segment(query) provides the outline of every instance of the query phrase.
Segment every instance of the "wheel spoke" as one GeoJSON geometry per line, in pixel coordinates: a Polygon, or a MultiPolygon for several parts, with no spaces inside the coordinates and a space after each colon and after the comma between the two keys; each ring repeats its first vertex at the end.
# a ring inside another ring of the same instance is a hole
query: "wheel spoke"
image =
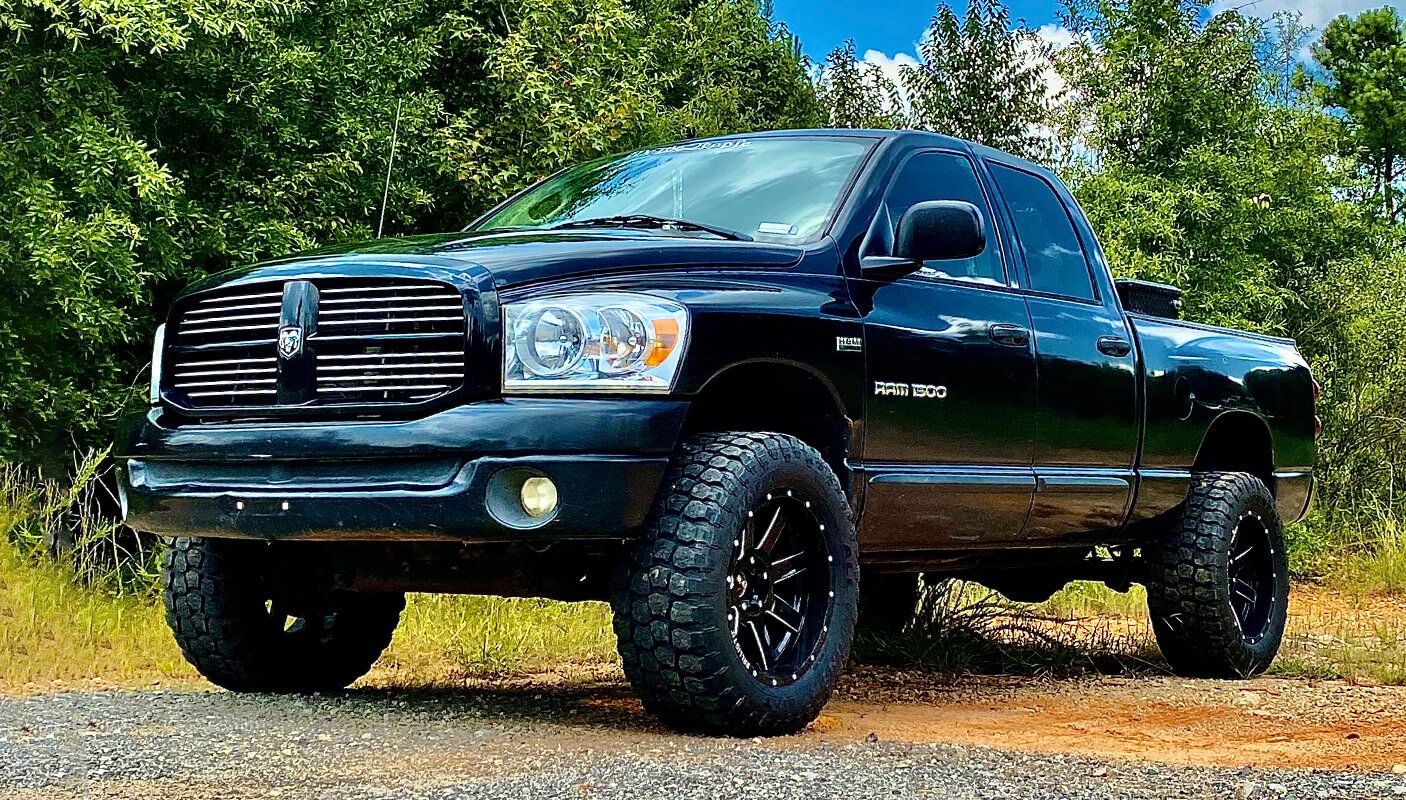
{"type": "Polygon", "coordinates": [[[770,668],[767,657],[767,648],[763,643],[761,635],[755,622],[749,621],[747,624],[751,631],[756,642],[758,651],[758,655],[761,662],[761,669],[764,671],[770,668]]]}
{"type": "Polygon", "coordinates": [[[775,595],[774,598],[777,602],[782,604],[798,617],[803,616],[798,605],[792,603],[779,595],[775,595]]]}
{"type": "Polygon", "coordinates": [[[785,628],[793,633],[799,633],[799,621],[795,622],[788,620],[777,612],[777,606],[774,605],[763,612],[778,622],[785,628]]]}
{"type": "Polygon", "coordinates": [[[782,522],[781,518],[782,514],[782,507],[778,505],[771,520],[762,536],[761,540],[757,542],[756,549],[763,551],[767,551],[769,542],[778,529],[778,523],[782,522]]]}
{"type": "Polygon", "coordinates": [[[802,574],[806,571],[806,567],[795,567],[773,581],[773,586],[777,585],[796,577],[802,574]]]}
{"type": "Polygon", "coordinates": [[[801,557],[804,555],[804,551],[799,551],[788,556],[773,561],[771,565],[773,569],[779,568],[793,560],[801,557]]]}
{"type": "Polygon", "coordinates": [[[1255,546],[1252,544],[1231,558],[1231,564],[1237,564],[1248,555],[1255,550],[1255,546]]]}

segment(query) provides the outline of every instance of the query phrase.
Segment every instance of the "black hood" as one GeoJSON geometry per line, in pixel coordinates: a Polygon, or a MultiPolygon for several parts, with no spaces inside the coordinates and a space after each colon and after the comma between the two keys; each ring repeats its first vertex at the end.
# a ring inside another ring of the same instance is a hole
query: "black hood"
{"type": "Polygon", "coordinates": [[[804,252],[800,247],[769,243],[736,241],[628,230],[464,232],[384,239],[325,248],[219,273],[195,284],[190,291],[258,280],[355,274],[419,274],[462,282],[475,266],[488,270],[496,289],[571,276],[664,268],[720,267],[784,268],[798,263],[804,252]]]}

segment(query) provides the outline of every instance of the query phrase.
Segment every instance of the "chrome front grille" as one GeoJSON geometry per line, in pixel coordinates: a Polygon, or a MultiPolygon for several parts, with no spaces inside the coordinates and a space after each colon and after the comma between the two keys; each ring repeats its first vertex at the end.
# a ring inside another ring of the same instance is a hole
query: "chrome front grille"
{"type": "Polygon", "coordinates": [[[190,409],[387,405],[424,402],[458,389],[464,384],[466,319],[463,297],[457,288],[443,283],[402,279],[329,278],[248,285],[208,293],[176,311],[162,386],[169,401],[190,409]],[[281,348],[280,337],[296,327],[296,340],[281,348]]]}

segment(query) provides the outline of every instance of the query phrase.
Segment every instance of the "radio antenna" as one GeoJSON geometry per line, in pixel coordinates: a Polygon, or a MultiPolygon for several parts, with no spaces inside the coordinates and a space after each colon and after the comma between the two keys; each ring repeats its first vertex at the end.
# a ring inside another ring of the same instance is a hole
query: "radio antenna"
{"type": "Polygon", "coordinates": [[[393,133],[391,147],[387,165],[386,175],[384,185],[382,202],[376,235],[378,239],[382,237],[394,159],[398,141],[398,130],[401,114],[403,98],[399,98],[397,102],[396,112],[393,127],[393,133]]]}

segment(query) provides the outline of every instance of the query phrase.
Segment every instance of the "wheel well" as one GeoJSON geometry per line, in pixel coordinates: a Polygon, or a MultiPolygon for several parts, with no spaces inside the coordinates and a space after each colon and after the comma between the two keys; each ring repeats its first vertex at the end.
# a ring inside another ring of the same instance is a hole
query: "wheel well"
{"type": "Polygon", "coordinates": [[[714,431],[767,431],[792,435],[819,451],[840,478],[842,485],[848,486],[846,463],[850,439],[850,424],[831,388],[817,376],[801,368],[778,363],[752,363],[731,368],[711,379],[693,399],[685,424],[684,434],[714,431]]]}
{"type": "Polygon", "coordinates": [[[1193,472],[1245,472],[1257,476],[1274,493],[1273,441],[1269,428],[1263,420],[1249,412],[1228,412],[1216,418],[1205,434],[1193,466],[1193,472]]]}

